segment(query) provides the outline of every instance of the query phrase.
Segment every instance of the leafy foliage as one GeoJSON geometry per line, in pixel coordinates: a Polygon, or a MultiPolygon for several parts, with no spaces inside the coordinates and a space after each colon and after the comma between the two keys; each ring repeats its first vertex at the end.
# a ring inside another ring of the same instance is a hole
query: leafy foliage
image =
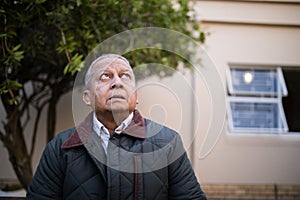
{"type": "MultiPolygon", "coordinates": [[[[195,30],[199,32],[200,37],[195,39],[204,43],[205,34],[199,31],[199,27],[195,22],[191,21],[189,15],[190,9],[188,5],[188,0],[178,0],[177,2],[168,0],[149,0],[145,1],[135,0],[38,0],[3,0],[0,6],[0,37],[1,41],[0,62],[0,89],[1,99],[6,115],[6,119],[0,119],[5,128],[0,130],[0,138],[8,149],[12,164],[21,183],[26,187],[32,175],[31,162],[40,115],[43,108],[48,107],[47,133],[49,141],[54,135],[56,112],[56,105],[60,97],[72,88],[74,80],[74,75],[83,67],[83,61],[94,47],[106,39],[123,31],[140,27],[161,27],[176,30],[189,36],[195,30]],[[34,129],[32,133],[31,148],[27,147],[24,139],[23,132],[29,120],[34,120],[34,129]],[[37,114],[34,119],[30,115],[30,109],[35,109],[37,114]]],[[[127,55],[134,65],[156,61],[160,61],[176,68],[176,63],[179,58],[169,52],[146,49],[131,52],[127,55]]]]}

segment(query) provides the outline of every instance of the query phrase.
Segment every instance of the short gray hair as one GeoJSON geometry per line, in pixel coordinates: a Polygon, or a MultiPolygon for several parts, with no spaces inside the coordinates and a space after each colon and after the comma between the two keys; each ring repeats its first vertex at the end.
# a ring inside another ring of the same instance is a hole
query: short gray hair
{"type": "Polygon", "coordinates": [[[100,56],[93,61],[89,67],[86,73],[84,82],[85,84],[85,88],[88,89],[90,84],[91,75],[92,71],[92,69],[96,63],[100,61],[101,60],[108,59],[106,58],[111,58],[120,59],[124,61],[130,66],[130,64],[128,60],[124,57],[120,55],[116,54],[104,54],[100,56]]]}

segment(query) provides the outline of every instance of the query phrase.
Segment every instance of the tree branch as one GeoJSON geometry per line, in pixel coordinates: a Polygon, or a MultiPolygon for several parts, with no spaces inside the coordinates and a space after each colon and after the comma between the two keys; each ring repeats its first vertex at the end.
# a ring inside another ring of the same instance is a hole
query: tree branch
{"type": "Polygon", "coordinates": [[[41,113],[44,107],[48,102],[49,100],[45,101],[44,101],[41,106],[37,108],[37,114],[35,120],[33,133],[31,141],[31,145],[30,156],[32,157],[34,152],[35,146],[36,138],[38,127],[39,122],[41,113]]]}
{"type": "MultiPolygon", "coordinates": [[[[26,109],[27,112],[26,119],[23,125],[23,128],[25,128],[29,122],[30,120],[30,109],[29,111],[30,107],[29,106],[25,106],[25,108],[24,113],[26,109]]],[[[26,102],[27,104],[31,104],[28,102],[28,98],[24,87],[22,86],[23,97],[22,100],[24,99],[24,103],[26,102]]],[[[20,103],[21,105],[21,102],[20,103]]]]}
{"type": "MultiPolygon", "coordinates": [[[[66,38],[64,33],[62,29],[60,29],[63,43],[65,46],[67,45],[66,38]]],[[[71,57],[70,53],[67,49],[66,47],[65,49],[65,53],[69,63],[73,62],[71,61],[71,57]]]]}

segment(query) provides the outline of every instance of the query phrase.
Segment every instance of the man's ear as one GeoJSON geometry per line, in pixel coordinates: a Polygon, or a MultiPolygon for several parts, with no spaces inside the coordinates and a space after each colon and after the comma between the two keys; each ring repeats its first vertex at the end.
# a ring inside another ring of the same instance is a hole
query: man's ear
{"type": "Polygon", "coordinates": [[[86,105],[91,106],[90,91],[89,90],[85,90],[83,93],[83,101],[84,101],[86,105]]]}

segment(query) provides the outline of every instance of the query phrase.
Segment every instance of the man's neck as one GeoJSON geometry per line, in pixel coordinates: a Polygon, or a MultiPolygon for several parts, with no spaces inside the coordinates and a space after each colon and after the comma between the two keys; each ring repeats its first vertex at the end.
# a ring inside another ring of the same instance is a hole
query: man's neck
{"type": "Polygon", "coordinates": [[[114,112],[96,113],[96,115],[97,119],[107,128],[110,134],[112,134],[117,127],[130,115],[130,112],[126,111],[128,112],[114,112]]]}

